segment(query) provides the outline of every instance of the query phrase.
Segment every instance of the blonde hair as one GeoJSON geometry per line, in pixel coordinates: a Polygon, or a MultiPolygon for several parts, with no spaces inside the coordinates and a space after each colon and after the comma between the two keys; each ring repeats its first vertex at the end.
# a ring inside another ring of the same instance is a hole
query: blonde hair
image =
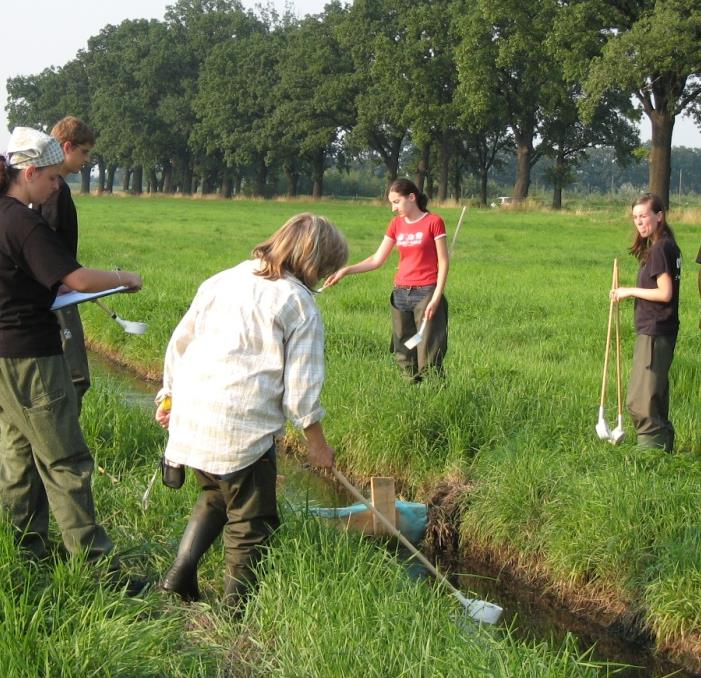
{"type": "Polygon", "coordinates": [[[345,238],[335,226],[325,218],[309,213],[302,213],[292,217],[268,239],[255,247],[251,255],[260,259],[262,264],[257,274],[271,280],[281,279],[287,271],[310,288],[314,287],[321,278],[325,277],[343,266],[348,258],[348,247],[345,238]]]}

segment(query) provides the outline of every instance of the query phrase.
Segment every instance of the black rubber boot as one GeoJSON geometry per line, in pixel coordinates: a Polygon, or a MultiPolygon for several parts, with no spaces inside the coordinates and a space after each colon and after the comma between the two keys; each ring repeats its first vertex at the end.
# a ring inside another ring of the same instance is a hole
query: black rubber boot
{"type": "Polygon", "coordinates": [[[160,588],[168,592],[176,593],[186,602],[198,601],[200,597],[197,578],[197,567],[200,559],[221,532],[227,518],[209,507],[205,501],[198,501],[193,509],[192,514],[181,539],[175,561],[160,583],[160,588]]]}

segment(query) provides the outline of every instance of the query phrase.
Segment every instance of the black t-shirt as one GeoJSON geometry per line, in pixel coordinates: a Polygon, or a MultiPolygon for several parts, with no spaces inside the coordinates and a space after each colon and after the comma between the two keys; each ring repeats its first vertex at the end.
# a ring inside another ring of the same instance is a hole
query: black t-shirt
{"type": "Polygon", "coordinates": [[[78,238],[78,225],[77,212],[71,194],[70,188],[63,178],[59,178],[59,188],[44,204],[39,206],[37,210],[49,225],[62,239],[75,258],[77,256],[78,238]]]}
{"type": "Polygon", "coordinates": [[[637,286],[646,289],[653,289],[657,287],[657,276],[665,273],[669,274],[672,280],[673,290],[672,298],[668,303],[653,302],[635,298],[635,321],[637,333],[653,336],[677,336],[679,325],[678,307],[679,297],[679,288],[681,272],[681,253],[674,239],[668,236],[663,236],[652,245],[649,251],[646,263],[641,266],[638,275],[637,286]]]}
{"type": "Polygon", "coordinates": [[[58,323],[54,314],[50,310],[61,280],[80,266],[59,237],[46,223],[40,215],[19,201],[3,194],[0,198],[0,357],[35,357],[60,354],[62,350],[58,323]]]}

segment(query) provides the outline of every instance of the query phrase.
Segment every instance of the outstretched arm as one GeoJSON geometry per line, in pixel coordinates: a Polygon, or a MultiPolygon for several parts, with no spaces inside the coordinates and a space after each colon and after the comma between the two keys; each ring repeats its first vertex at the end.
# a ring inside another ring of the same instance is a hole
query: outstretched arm
{"type": "Polygon", "coordinates": [[[375,253],[369,257],[353,265],[342,268],[330,275],[326,280],[323,287],[326,288],[334,285],[347,275],[368,272],[381,267],[385,262],[395,245],[395,241],[386,235],[375,253]]]}

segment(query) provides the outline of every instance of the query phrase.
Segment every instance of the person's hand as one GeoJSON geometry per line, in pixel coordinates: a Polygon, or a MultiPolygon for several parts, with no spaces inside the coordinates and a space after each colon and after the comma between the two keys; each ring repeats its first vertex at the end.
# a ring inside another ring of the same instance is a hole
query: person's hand
{"type": "Polygon", "coordinates": [[[610,291],[610,299],[617,302],[621,300],[625,299],[631,296],[631,288],[627,288],[619,287],[620,288],[615,288],[610,291]]]}
{"type": "Polygon", "coordinates": [[[141,277],[137,272],[121,271],[117,272],[120,283],[128,288],[125,292],[137,292],[142,288],[143,282],[141,277]]]}
{"type": "Polygon", "coordinates": [[[347,269],[348,268],[344,267],[333,273],[327,277],[322,288],[323,289],[330,287],[338,283],[347,273],[347,269]]]}
{"type": "Polygon", "coordinates": [[[424,313],[424,318],[428,320],[432,319],[440,303],[440,299],[436,300],[432,300],[427,306],[424,313]]]}
{"type": "Polygon", "coordinates": [[[169,426],[170,410],[163,409],[162,404],[158,406],[156,411],[155,418],[159,425],[163,428],[167,430],[169,426]]]}
{"type": "Polygon", "coordinates": [[[308,460],[311,465],[321,468],[329,468],[333,466],[335,462],[335,450],[325,442],[321,443],[308,441],[308,460]]]}
{"type": "Polygon", "coordinates": [[[168,429],[169,423],[172,400],[170,395],[165,395],[157,400],[157,409],[155,415],[155,419],[162,428],[168,429]]]}

